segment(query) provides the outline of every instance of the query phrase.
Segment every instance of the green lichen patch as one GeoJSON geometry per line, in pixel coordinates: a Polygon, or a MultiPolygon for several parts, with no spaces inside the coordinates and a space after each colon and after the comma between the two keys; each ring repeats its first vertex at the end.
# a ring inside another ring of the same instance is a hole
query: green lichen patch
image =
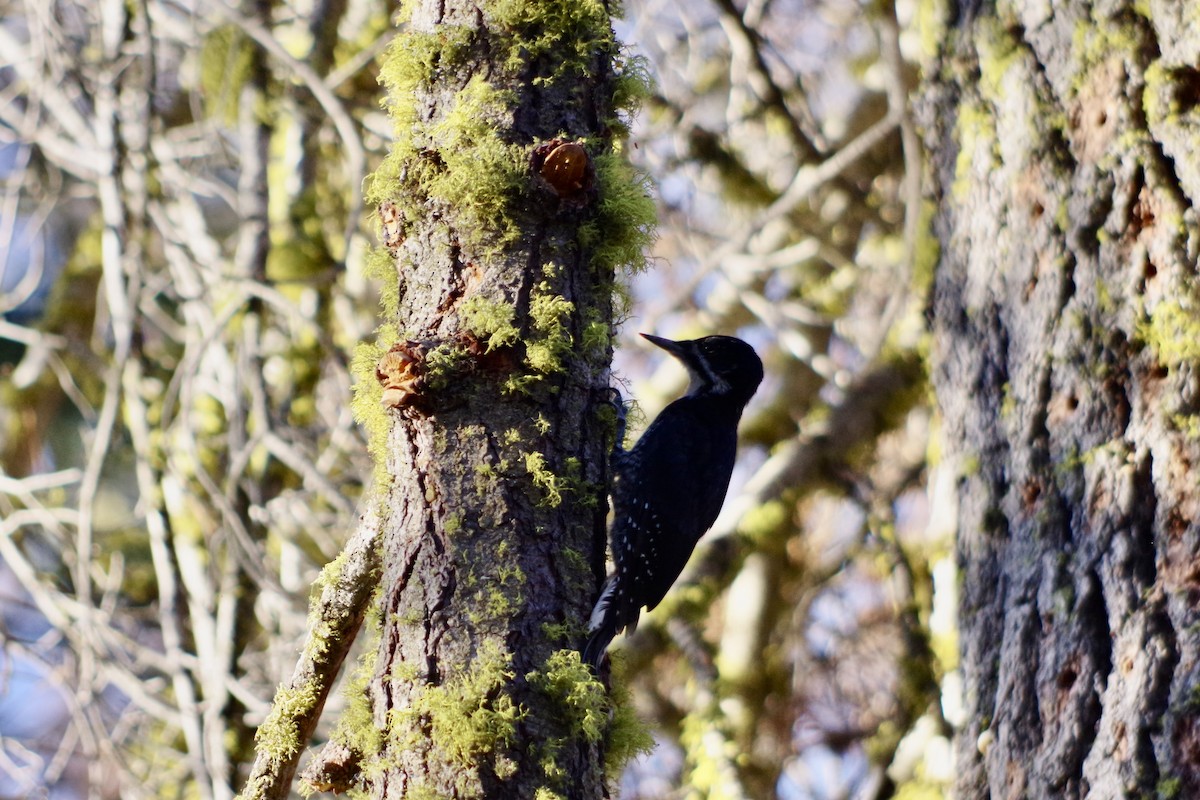
{"type": "Polygon", "coordinates": [[[387,735],[393,747],[402,750],[430,746],[441,758],[467,772],[495,761],[495,757],[514,744],[518,724],[527,714],[513,699],[508,688],[514,676],[511,670],[511,656],[494,644],[484,644],[467,668],[440,685],[425,686],[416,691],[408,707],[390,711],[387,735]]]}
{"type": "Polygon", "coordinates": [[[545,791],[552,794],[564,789],[571,772],[563,765],[563,754],[569,742],[582,740],[591,743],[600,743],[607,733],[612,706],[608,695],[588,666],[582,663],[579,652],[573,649],[561,649],[551,654],[539,669],[526,673],[525,679],[530,688],[540,697],[538,726],[539,732],[536,748],[530,751],[541,772],[541,776],[546,782],[545,791]]]}
{"type": "Polygon", "coordinates": [[[657,213],[649,176],[636,170],[621,154],[614,152],[600,155],[593,159],[600,196],[593,218],[580,227],[580,241],[591,254],[591,265],[596,274],[606,276],[617,270],[633,275],[646,269],[646,250],[654,242],[657,213]]]}
{"type": "Polygon", "coordinates": [[[442,202],[461,216],[457,227],[460,231],[475,232],[475,241],[481,241],[485,232],[494,235],[500,246],[516,239],[521,232],[513,216],[512,202],[526,182],[527,154],[524,148],[503,141],[498,132],[506,127],[514,97],[512,93],[497,89],[477,74],[456,96],[452,108],[445,118],[428,129],[428,145],[437,153],[438,158],[420,158],[411,166],[413,177],[426,195],[442,202]]]}
{"type": "Polygon", "coordinates": [[[507,540],[502,540],[484,563],[476,562],[463,578],[463,585],[470,597],[467,603],[470,609],[467,613],[469,620],[478,627],[507,621],[524,607],[525,601],[523,593],[527,580],[523,570],[518,563],[507,540]]]}
{"type": "Polygon", "coordinates": [[[559,295],[549,294],[549,284],[542,282],[530,301],[529,317],[534,333],[526,348],[526,363],[535,371],[542,374],[561,372],[565,369],[563,358],[571,352],[573,341],[567,327],[575,305],[559,295]]]}
{"type": "Polygon", "coordinates": [[[998,163],[996,122],[989,109],[981,102],[965,102],[960,106],[956,126],[955,137],[959,145],[955,168],[955,176],[951,190],[956,199],[961,200],[969,195],[972,185],[972,175],[990,173],[998,163]]]}
{"type": "Polygon", "coordinates": [[[639,755],[652,752],[655,745],[654,739],[645,725],[638,717],[634,707],[625,672],[624,662],[615,657],[612,661],[612,672],[610,693],[611,717],[605,737],[605,772],[611,776],[619,775],[629,761],[639,755]]]}
{"type": "Polygon", "coordinates": [[[366,254],[363,267],[365,276],[374,281],[380,288],[380,303],[383,313],[383,318],[392,319],[397,315],[399,306],[399,290],[400,284],[397,272],[396,261],[386,248],[378,247],[372,247],[366,254]]]}
{"type": "Polygon", "coordinates": [[[314,681],[298,687],[279,685],[269,714],[257,731],[255,739],[259,751],[275,761],[283,761],[295,754],[308,743],[300,741],[297,720],[309,713],[320,699],[320,686],[314,681]]]}
{"type": "Polygon", "coordinates": [[[381,80],[387,88],[389,110],[397,133],[390,152],[365,185],[368,204],[395,203],[404,227],[427,217],[429,200],[455,212],[457,229],[468,233],[468,242],[477,244],[492,239],[500,246],[514,239],[521,233],[512,215],[513,200],[523,188],[527,158],[524,148],[504,142],[498,131],[508,128],[514,94],[494,87],[476,73],[447,105],[445,115],[430,122],[420,118],[415,98],[450,65],[459,66],[470,48],[473,31],[455,26],[438,26],[449,30],[432,33],[409,31],[399,36],[381,63],[381,80]]]}
{"type": "Polygon", "coordinates": [[[515,326],[516,309],[510,303],[490,300],[480,295],[474,295],[463,301],[458,308],[463,327],[482,342],[486,342],[488,352],[515,344],[520,338],[520,330],[515,326]]]}
{"type": "Polygon", "coordinates": [[[346,703],[343,712],[330,736],[330,741],[344,745],[360,759],[360,765],[365,775],[372,775],[384,768],[378,758],[383,742],[382,733],[374,720],[368,688],[374,669],[377,650],[377,641],[368,646],[351,676],[347,679],[343,692],[346,703]]]}
{"type": "Polygon", "coordinates": [[[444,81],[450,73],[465,63],[476,34],[474,29],[466,26],[440,23],[432,33],[408,29],[392,43],[388,55],[381,61],[380,80],[387,88],[396,90],[392,97],[400,97],[400,90],[411,91],[419,87],[425,88],[444,81]]]}
{"type": "Polygon", "coordinates": [[[595,309],[587,309],[584,314],[584,325],[580,339],[580,347],[584,356],[590,360],[606,356],[613,341],[613,331],[611,326],[603,320],[595,309]]]}
{"type": "Polygon", "coordinates": [[[562,490],[559,477],[547,466],[545,456],[539,452],[524,453],[524,461],[526,469],[534,486],[543,492],[543,497],[539,504],[551,508],[557,508],[562,502],[562,490]]]}
{"type": "Polygon", "coordinates": [[[615,138],[622,139],[628,136],[632,118],[654,91],[654,82],[651,76],[649,62],[645,57],[621,51],[614,59],[614,79],[612,105],[615,114],[609,121],[609,126],[615,138]]]}
{"type": "Polygon", "coordinates": [[[1170,368],[1174,368],[1186,363],[1200,362],[1200,318],[1191,302],[1186,306],[1178,299],[1170,299],[1159,303],[1144,322],[1137,326],[1137,338],[1153,351],[1160,363],[1170,368]]]}
{"type": "Polygon", "coordinates": [[[601,0],[541,0],[533,4],[525,0],[491,0],[484,5],[489,20],[507,37],[506,69],[516,72],[534,62],[546,60],[546,68],[532,80],[536,85],[585,74],[598,53],[612,53],[616,47],[609,17],[610,11],[601,0]]]}
{"type": "Polygon", "coordinates": [[[474,359],[464,346],[447,342],[433,347],[425,356],[426,378],[430,391],[439,392],[451,387],[458,378],[471,372],[474,366],[474,359]]]}
{"type": "Polygon", "coordinates": [[[582,663],[579,652],[573,649],[561,649],[553,653],[546,661],[542,670],[527,673],[525,677],[531,687],[544,696],[547,702],[546,708],[551,709],[558,717],[557,722],[572,735],[578,735],[590,742],[597,742],[603,737],[610,708],[608,698],[603,686],[596,679],[588,666],[582,663]]]}
{"type": "Polygon", "coordinates": [[[356,346],[351,361],[350,370],[355,379],[351,409],[355,419],[366,430],[368,450],[375,458],[376,463],[382,463],[386,450],[386,443],[389,427],[389,419],[382,405],[382,387],[376,378],[376,368],[380,359],[400,337],[399,330],[393,324],[384,324],[379,327],[375,342],[361,342],[356,346]]]}

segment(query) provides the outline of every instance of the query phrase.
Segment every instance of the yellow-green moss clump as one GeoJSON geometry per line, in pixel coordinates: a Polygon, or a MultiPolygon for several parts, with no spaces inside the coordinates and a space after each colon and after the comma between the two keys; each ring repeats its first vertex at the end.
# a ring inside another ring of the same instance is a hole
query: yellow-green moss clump
{"type": "Polygon", "coordinates": [[[528,673],[526,679],[532,688],[545,696],[548,701],[547,707],[556,711],[559,717],[557,721],[573,734],[582,735],[588,742],[597,742],[602,738],[607,722],[609,703],[604,687],[596,680],[588,666],[582,663],[579,652],[573,649],[562,649],[553,653],[546,661],[542,670],[528,673]]]}
{"type": "Polygon", "coordinates": [[[544,455],[538,451],[524,454],[525,466],[534,486],[540,489],[545,494],[540,504],[552,508],[559,506],[563,500],[558,477],[547,467],[544,455]]]}
{"type": "Polygon", "coordinates": [[[467,616],[474,625],[483,627],[489,624],[502,623],[522,609],[525,602],[523,592],[527,582],[525,574],[519,565],[508,541],[502,540],[487,563],[476,563],[467,571],[462,583],[469,595],[467,616]]]}
{"type": "Polygon", "coordinates": [[[375,669],[379,637],[378,609],[376,604],[372,604],[372,611],[363,628],[372,631],[372,635],[368,641],[358,664],[344,685],[345,707],[329,741],[344,745],[359,758],[364,773],[370,775],[382,768],[376,757],[381,750],[383,740],[382,733],[374,720],[368,688],[375,669]]]}
{"type": "Polygon", "coordinates": [[[534,294],[530,303],[529,315],[534,334],[527,346],[526,363],[537,372],[544,374],[560,372],[564,369],[563,358],[571,352],[573,341],[564,320],[569,324],[569,318],[574,309],[574,304],[559,295],[549,295],[549,283],[542,282],[534,294]]]}
{"type": "Polygon", "coordinates": [[[380,359],[400,338],[400,332],[394,324],[386,323],[378,328],[376,342],[362,342],[356,347],[351,361],[350,370],[355,379],[351,404],[354,418],[366,430],[368,450],[375,458],[377,464],[382,463],[386,450],[386,442],[389,426],[388,417],[382,405],[382,388],[376,377],[376,368],[380,359]]]}
{"type": "Polygon", "coordinates": [[[580,241],[591,254],[591,267],[603,276],[614,270],[623,270],[636,273],[645,269],[646,262],[645,249],[653,243],[656,220],[656,207],[652,196],[649,176],[637,171],[619,152],[601,154],[593,160],[599,192],[599,201],[593,217],[580,227],[580,241]]]}
{"type": "Polygon", "coordinates": [[[523,186],[528,161],[525,148],[502,141],[498,131],[504,128],[515,95],[497,88],[476,73],[455,96],[446,114],[439,120],[428,124],[419,118],[413,96],[422,86],[428,86],[441,70],[455,69],[465,53],[474,31],[458,26],[438,26],[447,30],[432,34],[411,31],[398,36],[381,65],[381,80],[387,88],[396,137],[388,155],[366,184],[366,198],[372,206],[389,200],[397,204],[402,227],[426,216],[430,199],[460,215],[456,228],[470,233],[477,243],[490,235],[500,245],[515,238],[520,232],[511,215],[512,200],[523,186]]]}
{"type": "Polygon", "coordinates": [[[628,687],[623,662],[618,658],[612,660],[612,672],[610,696],[611,717],[605,739],[605,768],[608,776],[618,776],[630,760],[638,755],[651,752],[654,748],[655,742],[645,725],[637,716],[628,687]]]}
{"type": "Polygon", "coordinates": [[[320,688],[315,681],[298,687],[279,686],[273,701],[271,712],[258,729],[255,739],[259,752],[276,761],[283,761],[297,753],[306,743],[300,741],[296,720],[306,715],[318,701],[320,696],[320,688]]]}
{"type": "Polygon", "coordinates": [[[1169,368],[1175,368],[1185,363],[1200,362],[1200,324],[1194,307],[1186,307],[1178,298],[1161,301],[1151,312],[1147,320],[1137,326],[1138,336],[1155,354],[1159,362],[1169,368]]]}
{"type": "Polygon", "coordinates": [[[601,0],[540,0],[534,4],[527,0],[491,0],[484,5],[486,14],[497,27],[508,34],[508,53],[504,67],[515,72],[544,57],[551,56],[550,74],[534,77],[534,84],[547,83],[584,74],[598,51],[606,54],[614,52],[616,45],[609,18],[610,11],[601,0]]]}
{"type": "Polygon", "coordinates": [[[610,776],[617,776],[630,758],[653,748],[653,739],[634,713],[621,674],[614,674],[612,695],[607,694],[588,666],[582,663],[579,652],[573,649],[561,649],[551,654],[541,669],[527,673],[525,677],[530,686],[547,701],[541,705],[551,717],[545,721],[551,725],[537,750],[544,778],[551,784],[543,790],[554,797],[568,776],[558,763],[559,753],[568,740],[580,737],[591,743],[604,742],[606,769],[610,776]]]}
{"type": "Polygon", "coordinates": [[[504,142],[498,134],[515,98],[511,92],[496,89],[477,74],[456,97],[453,107],[443,120],[428,129],[428,145],[437,151],[441,165],[428,158],[420,158],[408,167],[414,170],[411,176],[428,196],[444,202],[462,216],[458,227],[460,231],[486,231],[496,235],[501,244],[515,239],[521,232],[510,211],[512,199],[526,182],[528,158],[525,148],[504,142]]]}
{"type": "Polygon", "coordinates": [[[520,332],[515,323],[516,309],[509,303],[488,300],[481,295],[475,295],[463,301],[458,307],[463,327],[481,341],[486,342],[488,353],[500,347],[511,346],[519,340],[520,332]]]}
{"type": "Polygon", "coordinates": [[[514,675],[511,669],[511,656],[493,644],[484,644],[468,669],[442,684],[426,686],[416,690],[408,707],[390,710],[386,734],[396,752],[430,746],[442,761],[455,765],[463,770],[462,785],[466,786],[473,769],[491,760],[497,776],[511,775],[515,764],[496,756],[515,742],[517,725],[528,713],[513,700],[507,689],[514,675]]]}

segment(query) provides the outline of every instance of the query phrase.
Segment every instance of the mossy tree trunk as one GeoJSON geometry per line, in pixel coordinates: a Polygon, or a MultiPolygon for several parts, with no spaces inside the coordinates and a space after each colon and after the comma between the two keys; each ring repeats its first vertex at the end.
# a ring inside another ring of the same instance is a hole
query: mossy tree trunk
{"type": "Polygon", "coordinates": [[[959,557],[962,565],[961,650],[969,721],[958,737],[959,798],[1192,797],[1200,795],[1200,605],[1200,493],[1194,466],[1200,458],[1200,295],[1196,263],[1200,162],[1196,142],[1200,24],[1194,3],[1146,2],[1049,3],[1027,0],[981,4],[960,0],[957,14],[937,36],[941,49],[925,87],[923,115],[939,208],[935,224],[942,248],[933,304],[935,377],[950,457],[959,465],[959,557]]]}
{"type": "Polygon", "coordinates": [[[362,774],[373,797],[604,797],[606,756],[611,749],[608,696],[577,658],[585,623],[604,565],[607,465],[614,421],[608,393],[615,274],[638,265],[654,216],[644,183],[613,151],[625,128],[621,116],[642,92],[644,74],[623,60],[612,35],[608,7],[601,2],[433,0],[408,4],[406,22],[382,68],[397,135],[391,154],[368,186],[368,200],[378,206],[385,240],[385,321],[378,344],[360,352],[358,414],[372,431],[380,480],[383,555],[381,637],[366,694],[378,739],[344,730],[363,748],[362,774]]]}

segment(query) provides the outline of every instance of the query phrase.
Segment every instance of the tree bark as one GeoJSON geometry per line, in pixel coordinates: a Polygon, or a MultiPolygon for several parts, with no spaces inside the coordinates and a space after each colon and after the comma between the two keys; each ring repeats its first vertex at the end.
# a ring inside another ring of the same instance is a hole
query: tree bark
{"type": "Polygon", "coordinates": [[[362,774],[373,797],[597,797],[605,795],[604,753],[612,747],[607,693],[578,659],[583,627],[604,568],[607,460],[614,420],[608,393],[615,269],[636,265],[653,217],[642,182],[611,152],[623,126],[619,111],[641,84],[633,69],[622,71],[606,7],[599,3],[438,0],[411,4],[411,18],[382,66],[398,136],[391,153],[369,186],[395,263],[384,295],[387,319],[377,347],[360,356],[360,369],[376,371],[358,397],[358,413],[374,430],[383,487],[383,596],[377,657],[367,693],[380,749],[363,755],[362,774]]]}
{"type": "Polygon", "coordinates": [[[959,470],[958,551],[962,571],[961,652],[968,722],[957,737],[959,798],[1192,797],[1200,793],[1200,632],[1196,599],[1200,584],[1200,506],[1192,465],[1200,458],[1196,252],[1200,157],[1195,149],[1200,52],[1194,3],[1148,2],[1047,3],[1030,0],[982,4],[959,0],[956,18],[947,20],[923,95],[922,122],[932,159],[940,253],[933,298],[935,385],[944,420],[948,455],[959,470]]]}

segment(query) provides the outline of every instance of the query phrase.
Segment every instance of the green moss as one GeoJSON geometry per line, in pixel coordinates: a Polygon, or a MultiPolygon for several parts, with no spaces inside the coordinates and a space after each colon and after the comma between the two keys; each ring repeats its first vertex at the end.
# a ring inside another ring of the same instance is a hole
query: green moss
{"type": "Polygon", "coordinates": [[[526,469],[535,487],[541,489],[544,495],[538,505],[554,508],[560,505],[562,501],[562,493],[559,477],[547,467],[545,456],[539,452],[524,453],[524,461],[526,469]]]}
{"type": "Polygon", "coordinates": [[[536,4],[523,0],[490,0],[484,6],[486,14],[495,25],[508,34],[508,52],[504,68],[516,72],[536,61],[546,60],[545,65],[533,79],[534,85],[553,82],[563,78],[586,74],[597,53],[609,53],[616,49],[609,18],[610,11],[601,0],[540,0],[536,4]]]}
{"type": "Polygon", "coordinates": [[[1157,795],[1160,800],[1173,800],[1179,796],[1182,788],[1182,780],[1177,777],[1161,779],[1156,788],[1157,795]]]}
{"type": "Polygon", "coordinates": [[[541,626],[542,633],[546,640],[553,642],[565,642],[569,641],[577,635],[583,633],[583,626],[576,623],[556,623],[544,622],[541,626]]]}
{"type": "Polygon", "coordinates": [[[524,607],[523,589],[527,580],[511,549],[507,540],[502,540],[485,564],[477,564],[466,572],[460,583],[469,595],[467,617],[476,627],[483,627],[499,621],[506,622],[524,607]]]}
{"type": "Polygon", "coordinates": [[[521,232],[513,217],[511,202],[525,184],[528,158],[525,148],[504,143],[498,131],[506,127],[513,93],[496,89],[477,74],[457,95],[447,116],[428,130],[429,145],[439,154],[441,164],[430,158],[420,158],[409,167],[416,172],[416,180],[428,196],[442,201],[461,215],[456,228],[468,233],[468,241],[481,242],[485,234],[493,234],[500,245],[517,238],[521,232]]]}
{"type": "Polygon", "coordinates": [[[479,339],[487,342],[487,351],[490,352],[497,348],[514,345],[520,338],[520,332],[514,323],[516,311],[512,305],[504,302],[488,300],[480,295],[475,295],[463,301],[458,307],[462,322],[466,329],[479,339]]]}
{"type": "Polygon", "coordinates": [[[590,573],[590,565],[584,554],[578,550],[569,547],[565,547],[561,550],[560,555],[565,562],[570,570],[578,574],[585,574],[590,573]]]}
{"type": "Polygon", "coordinates": [[[552,709],[570,736],[581,736],[591,743],[600,741],[605,731],[609,709],[609,703],[603,685],[598,682],[587,665],[582,663],[579,651],[572,649],[560,649],[551,654],[540,671],[528,672],[525,677],[531,687],[545,698],[548,708],[552,709]]]}
{"type": "Polygon", "coordinates": [[[1169,299],[1159,303],[1150,314],[1149,318],[1138,325],[1136,331],[1138,339],[1153,351],[1160,363],[1172,368],[1188,363],[1200,362],[1200,319],[1193,308],[1187,307],[1178,299],[1169,299]]]}
{"type": "Polygon", "coordinates": [[[344,745],[360,757],[362,768],[367,774],[382,767],[375,758],[382,748],[382,733],[375,723],[368,688],[374,672],[378,647],[378,613],[376,605],[371,613],[377,623],[368,626],[374,633],[364,650],[355,669],[346,681],[343,691],[345,708],[330,736],[330,740],[344,745]]]}
{"type": "Polygon", "coordinates": [[[387,88],[408,89],[426,87],[439,82],[443,82],[447,72],[463,64],[474,40],[475,30],[466,26],[440,23],[432,33],[409,29],[399,37],[381,63],[380,80],[387,88]]]}
{"type": "Polygon", "coordinates": [[[976,27],[977,33],[975,42],[979,60],[980,78],[979,85],[983,96],[995,102],[1002,102],[1005,94],[1004,82],[1007,74],[1013,67],[1018,66],[1025,52],[1008,27],[1003,25],[998,21],[982,21],[976,27]]]}
{"type": "MultiPolygon", "coordinates": [[[[355,420],[366,432],[368,449],[377,465],[383,463],[386,453],[386,443],[390,425],[388,414],[382,404],[382,387],[376,377],[376,368],[380,359],[400,337],[398,329],[393,324],[384,324],[377,331],[375,342],[361,342],[355,348],[351,359],[350,370],[355,380],[351,408],[355,420]]],[[[377,481],[387,481],[383,470],[379,468],[376,472],[377,481]]]]}
{"type": "Polygon", "coordinates": [[[528,685],[545,700],[540,706],[549,715],[545,720],[547,732],[539,743],[536,755],[544,777],[551,783],[547,791],[561,790],[569,776],[559,759],[566,742],[581,738],[588,742],[605,744],[606,768],[609,775],[618,776],[629,758],[653,748],[653,740],[633,711],[621,668],[616,664],[610,696],[574,648],[563,648],[551,654],[541,668],[524,675],[528,685]]]}
{"type": "Polygon", "coordinates": [[[612,330],[611,326],[598,317],[598,313],[593,309],[588,309],[585,313],[585,321],[580,343],[584,356],[595,357],[605,355],[612,342],[612,330]]]}
{"type": "Polygon", "coordinates": [[[915,25],[920,44],[921,60],[924,66],[934,60],[947,38],[946,32],[949,13],[947,0],[919,0],[916,10],[915,25]]]}
{"type": "Polygon", "coordinates": [[[443,531],[448,535],[452,535],[462,529],[463,521],[463,516],[461,512],[453,512],[448,514],[443,523],[443,531]]]}
{"type": "Polygon", "coordinates": [[[625,673],[624,661],[614,657],[610,694],[612,712],[605,739],[605,772],[611,776],[619,775],[630,760],[639,755],[652,752],[655,745],[654,739],[644,724],[638,717],[634,708],[625,673]]]}
{"type": "Polygon", "coordinates": [[[472,356],[464,347],[450,343],[442,343],[435,347],[426,354],[425,361],[426,377],[429,387],[433,391],[441,391],[453,385],[456,377],[469,370],[472,364],[472,356]]]}
{"type": "Polygon", "coordinates": [[[367,250],[363,265],[364,275],[375,282],[380,288],[380,302],[385,320],[394,318],[398,312],[399,296],[399,282],[395,260],[386,248],[380,247],[372,247],[367,250]]]}
{"type": "Polygon", "coordinates": [[[632,274],[646,269],[646,250],[654,242],[657,213],[649,177],[638,171],[618,152],[599,155],[593,160],[599,192],[599,198],[594,217],[580,227],[580,241],[591,254],[591,266],[598,275],[605,276],[615,269],[632,274]]]}
{"type": "Polygon", "coordinates": [[[389,680],[405,682],[415,682],[421,675],[421,671],[419,667],[414,664],[407,662],[396,662],[390,670],[389,680]]]}
{"type": "Polygon", "coordinates": [[[1000,417],[1004,420],[1012,420],[1017,409],[1017,399],[1013,391],[1010,383],[1006,382],[1001,387],[1002,395],[1000,409],[1000,417]]]}
{"type": "Polygon", "coordinates": [[[1082,15],[1076,22],[1072,37],[1072,50],[1070,63],[1080,64],[1083,68],[1076,81],[1076,89],[1085,80],[1090,69],[1115,57],[1136,63],[1140,61],[1138,54],[1143,45],[1144,37],[1137,23],[1131,19],[1121,23],[1114,17],[1099,23],[1082,15]]]}
{"type": "Polygon", "coordinates": [[[1171,90],[1170,73],[1160,60],[1155,60],[1144,72],[1145,87],[1143,91],[1143,109],[1149,122],[1153,124],[1168,121],[1178,115],[1180,109],[1171,90]]]}
{"type": "Polygon", "coordinates": [[[304,647],[306,653],[315,660],[322,658],[328,652],[329,623],[320,616],[319,611],[320,597],[325,588],[335,586],[339,580],[349,554],[349,550],[343,550],[339,555],[325,565],[310,589],[309,606],[307,621],[310,633],[304,647]]]}
{"type": "Polygon", "coordinates": [[[276,761],[283,761],[300,751],[308,743],[300,741],[296,720],[310,711],[320,699],[320,687],[315,681],[299,687],[288,687],[282,684],[278,688],[269,714],[257,731],[255,739],[259,752],[276,761]]]}
{"type": "Polygon", "coordinates": [[[621,52],[614,58],[614,76],[612,105],[614,110],[614,116],[607,122],[615,138],[622,139],[628,137],[632,118],[647,99],[653,95],[655,86],[651,74],[648,60],[642,56],[621,52]]]}
{"type": "Polygon", "coordinates": [[[444,684],[426,686],[415,693],[408,707],[392,709],[389,715],[387,733],[394,747],[402,749],[426,745],[432,748],[445,760],[465,770],[477,767],[480,762],[516,742],[516,725],[526,716],[526,711],[517,705],[506,689],[514,676],[510,668],[511,655],[502,651],[498,645],[485,643],[463,671],[450,677],[444,684]]]}
{"type": "Polygon", "coordinates": [[[1171,416],[1172,425],[1178,430],[1187,438],[1193,441],[1200,441],[1200,415],[1196,414],[1185,414],[1179,413],[1171,416]]]}
{"type": "Polygon", "coordinates": [[[561,296],[548,294],[549,284],[543,281],[531,298],[529,316],[534,332],[527,344],[526,361],[529,367],[539,373],[550,374],[564,371],[563,357],[570,353],[573,341],[567,327],[575,305],[561,296]]]}
{"type": "Polygon", "coordinates": [[[506,128],[514,94],[495,88],[476,73],[452,100],[444,117],[432,123],[423,122],[417,113],[415,98],[420,90],[438,77],[439,71],[459,62],[469,49],[472,32],[457,26],[440,26],[436,33],[409,31],[398,36],[381,63],[380,81],[387,87],[389,108],[397,135],[386,158],[365,185],[367,203],[377,205],[385,200],[396,202],[403,225],[428,216],[427,200],[435,201],[459,214],[454,226],[468,234],[471,244],[490,239],[502,245],[521,233],[513,218],[510,205],[523,186],[528,157],[523,147],[503,142],[498,131],[506,128]]]}
{"type": "Polygon", "coordinates": [[[409,786],[404,793],[405,800],[453,800],[450,796],[446,795],[427,785],[422,777],[417,778],[418,782],[409,786]]]}

